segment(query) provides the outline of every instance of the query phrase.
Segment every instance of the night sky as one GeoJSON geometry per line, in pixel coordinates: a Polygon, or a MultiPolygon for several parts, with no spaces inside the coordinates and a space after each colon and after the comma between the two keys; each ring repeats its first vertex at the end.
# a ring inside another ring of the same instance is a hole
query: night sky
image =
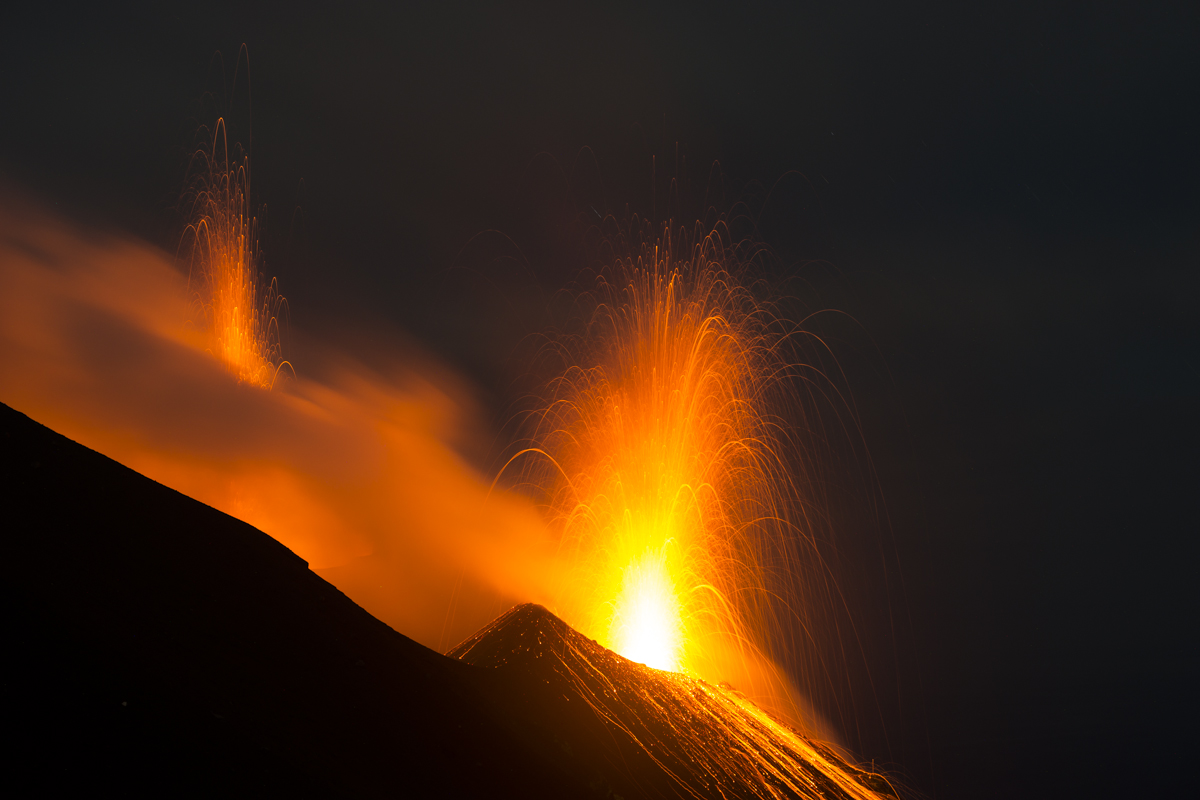
{"type": "MultiPolygon", "coordinates": [[[[472,381],[495,431],[508,413],[521,336],[551,323],[548,297],[570,284],[580,265],[579,220],[605,212],[693,218],[709,206],[743,216],[776,254],[766,273],[810,307],[836,306],[854,320],[832,331],[852,385],[878,492],[887,503],[869,536],[884,544],[888,588],[867,547],[847,546],[846,591],[859,606],[881,700],[845,738],[859,756],[893,764],[912,786],[930,797],[1148,796],[1194,785],[1196,682],[1200,675],[1196,464],[1200,377],[1200,5],[1183,3],[866,3],[573,8],[346,4],[336,9],[204,2],[116,11],[9,4],[0,15],[0,179],[87,223],[131,233],[174,253],[183,223],[177,204],[200,127],[224,112],[237,139],[253,142],[253,195],[265,208],[265,262],[290,302],[290,328],[315,336],[347,337],[347,319],[394,326],[472,381]],[[242,42],[249,50],[249,93],[244,65],[233,78],[242,42]]],[[[488,470],[488,449],[467,454],[488,470]]]]}

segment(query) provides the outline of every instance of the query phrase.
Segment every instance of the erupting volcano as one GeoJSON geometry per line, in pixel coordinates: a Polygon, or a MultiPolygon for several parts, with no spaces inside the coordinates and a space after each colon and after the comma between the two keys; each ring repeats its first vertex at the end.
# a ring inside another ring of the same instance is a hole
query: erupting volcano
{"type": "MultiPolygon", "coordinates": [[[[351,602],[279,548],[262,550],[261,565],[231,567],[261,534],[213,512],[181,532],[198,507],[6,411],[10,435],[25,442],[5,469],[24,478],[8,487],[12,502],[48,506],[67,480],[76,492],[95,474],[113,487],[104,540],[120,544],[101,569],[82,557],[59,577],[42,531],[20,533],[43,577],[22,583],[22,602],[49,603],[43,589],[60,581],[88,588],[89,622],[64,647],[92,648],[115,618],[131,643],[191,665],[163,620],[147,621],[129,611],[128,596],[96,584],[92,570],[172,608],[193,609],[192,595],[207,597],[186,646],[279,671],[283,653],[315,651],[325,673],[295,670],[296,694],[279,689],[267,710],[249,673],[230,666],[217,689],[199,689],[219,667],[202,662],[145,678],[165,708],[215,707],[237,696],[229,748],[275,747],[285,715],[320,695],[325,740],[369,717],[362,752],[381,753],[411,720],[412,695],[424,694],[421,727],[400,737],[417,740],[435,729],[438,764],[499,762],[454,751],[463,724],[438,717],[443,705],[479,727],[473,742],[505,740],[506,775],[537,769],[537,793],[634,797],[873,798],[896,795],[882,775],[855,767],[822,740],[824,725],[793,685],[826,669],[819,629],[831,582],[820,552],[820,454],[808,444],[828,424],[813,396],[839,403],[838,384],[823,366],[821,341],[777,311],[767,287],[750,281],[760,246],[727,227],[607,219],[595,245],[594,282],[574,297],[576,326],[548,338],[541,356],[558,362],[497,481],[519,475],[515,492],[492,487],[448,446],[456,399],[416,369],[389,378],[336,351],[326,355],[324,380],[314,358],[287,386],[274,386],[282,366],[277,285],[264,283],[247,155],[232,156],[220,121],[185,198],[188,283],[162,254],[84,241],[57,224],[7,225],[1,277],[12,312],[0,327],[0,387],[56,426],[168,485],[266,530],[355,600],[351,602]],[[515,601],[517,606],[443,656],[370,619],[369,611],[429,646],[445,630],[442,587],[474,582],[473,620],[451,642],[515,601]],[[346,662],[337,622],[308,633],[322,603],[402,668],[406,683],[386,669],[359,685],[346,662]],[[224,588],[236,570],[278,578],[269,600],[250,588],[227,600],[224,588]],[[285,644],[247,645],[259,635],[230,621],[248,613],[285,644]],[[40,471],[39,448],[71,455],[69,475],[40,471]],[[156,511],[130,527],[123,518],[150,504],[156,511]],[[348,680],[357,699],[348,711],[338,693],[348,680]],[[155,547],[187,542],[170,560],[155,547]],[[206,538],[205,526],[229,530],[206,538]]],[[[370,786],[390,786],[396,768],[384,757],[316,753],[302,726],[286,733],[288,770],[315,770],[335,784],[361,767],[370,786]]],[[[75,506],[54,515],[56,536],[83,536],[75,506]]],[[[136,657],[97,651],[96,658],[134,674],[136,657]]],[[[83,599],[58,605],[44,627],[53,631],[83,599]]],[[[485,779],[462,777],[462,796],[476,796],[485,779]]],[[[167,724],[189,731],[196,724],[182,711],[167,724]]]]}
{"type": "MultiPolygon", "coordinates": [[[[820,426],[799,398],[796,383],[835,388],[816,363],[795,359],[808,332],[781,317],[743,283],[757,250],[752,243],[733,244],[728,226],[658,227],[634,219],[623,224],[612,221],[599,249],[606,258],[591,289],[578,297],[583,322],[577,331],[553,339],[547,351],[568,364],[549,384],[544,406],[530,417],[529,440],[508,464],[521,463],[524,478],[546,494],[546,506],[569,576],[556,603],[566,619],[600,644],[591,642],[542,609],[518,608],[449,653],[476,664],[546,673],[545,682],[584,696],[588,710],[666,772],[685,793],[772,797],[874,796],[892,789],[879,777],[852,768],[827,748],[775,721],[735,689],[714,685],[731,674],[744,678],[772,655],[771,635],[803,599],[795,584],[806,577],[803,555],[810,533],[792,514],[810,499],[802,484],[812,463],[798,431],[820,426]]],[[[792,707],[792,723],[812,731],[819,726],[792,707]]],[[[780,686],[759,686],[754,694],[779,693],[780,686]]]]}

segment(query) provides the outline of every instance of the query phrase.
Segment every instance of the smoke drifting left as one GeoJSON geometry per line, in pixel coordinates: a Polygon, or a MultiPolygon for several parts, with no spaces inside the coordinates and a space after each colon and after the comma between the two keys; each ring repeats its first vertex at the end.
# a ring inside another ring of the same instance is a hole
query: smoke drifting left
{"type": "Polygon", "coordinates": [[[12,407],[168,486],[248,522],[280,540],[378,617],[422,643],[443,651],[516,602],[547,602],[555,593],[550,540],[530,500],[492,487],[456,453],[451,442],[470,426],[471,401],[465,383],[444,367],[381,335],[371,365],[292,333],[305,356],[303,369],[268,392],[237,380],[207,349],[186,280],[168,255],[145,243],[83,228],[10,193],[0,196],[0,394],[12,407]]]}

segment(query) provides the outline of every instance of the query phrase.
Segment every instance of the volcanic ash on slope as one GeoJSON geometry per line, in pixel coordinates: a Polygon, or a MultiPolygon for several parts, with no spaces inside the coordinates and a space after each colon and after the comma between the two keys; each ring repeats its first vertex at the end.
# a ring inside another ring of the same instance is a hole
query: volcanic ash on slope
{"type": "Polygon", "coordinates": [[[589,780],[592,788],[610,796],[749,798],[875,798],[895,795],[881,776],[852,767],[828,748],[776,723],[737,693],[680,674],[656,670],[634,663],[584,637],[542,606],[527,604],[516,606],[447,654],[481,668],[475,677],[486,685],[484,694],[502,706],[501,711],[529,745],[589,780]]]}

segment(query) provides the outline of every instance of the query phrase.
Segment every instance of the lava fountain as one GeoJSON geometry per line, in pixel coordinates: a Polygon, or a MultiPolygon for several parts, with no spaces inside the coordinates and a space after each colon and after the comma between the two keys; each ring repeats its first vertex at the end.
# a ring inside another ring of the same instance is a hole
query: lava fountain
{"type": "Polygon", "coordinates": [[[794,400],[793,380],[805,367],[786,358],[800,327],[784,320],[740,280],[757,251],[748,243],[734,244],[728,228],[654,226],[635,220],[619,225],[611,220],[601,249],[610,255],[595,276],[595,286],[581,296],[581,329],[555,339],[546,351],[568,364],[549,385],[540,411],[530,417],[530,437],[520,453],[529,481],[548,489],[548,516],[560,535],[560,553],[573,571],[559,606],[577,627],[627,658],[656,668],[714,678],[714,658],[761,656],[759,642],[773,629],[798,573],[804,530],[791,512],[805,496],[796,478],[806,473],[794,426],[779,413],[794,400]]]}
{"type": "Polygon", "coordinates": [[[283,365],[279,336],[278,313],[283,301],[274,278],[265,286],[259,271],[262,260],[258,237],[258,220],[250,211],[250,158],[235,145],[235,153],[231,156],[226,123],[220,118],[214,129],[210,146],[195,153],[192,187],[184,196],[184,206],[190,206],[192,222],[185,230],[185,241],[190,240],[189,283],[196,282],[195,302],[207,324],[210,350],[239,381],[270,389],[283,365]]]}
{"type": "Polygon", "coordinates": [[[565,364],[528,420],[529,436],[513,459],[543,495],[568,575],[556,605],[573,628],[629,660],[610,658],[595,644],[553,633],[559,623],[535,609],[520,607],[452,652],[467,659],[478,644],[505,650],[504,663],[520,661],[521,647],[509,647],[500,631],[522,618],[537,632],[510,640],[547,642],[532,660],[550,663],[545,680],[580,694],[600,718],[639,747],[690,796],[870,798],[897,795],[885,776],[853,766],[820,741],[830,733],[809,705],[792,692],[788,673],[773,667],[775,657],[796,644],[786,631],[800,627],[808,638],[808,659],[822,663],[817,633],[831,586],[820,545],[820,432],[832,425],[821,410],[846,405],[827,366],[836,363],[818,336],[785,318],[745,280],[761,250],[751,241],[736,242],[727,226],[658,227],[634,219],[620,225],[609,219],[594,287],[578,296],[580,328],[551,340],[544,353],[565,364]]]}

